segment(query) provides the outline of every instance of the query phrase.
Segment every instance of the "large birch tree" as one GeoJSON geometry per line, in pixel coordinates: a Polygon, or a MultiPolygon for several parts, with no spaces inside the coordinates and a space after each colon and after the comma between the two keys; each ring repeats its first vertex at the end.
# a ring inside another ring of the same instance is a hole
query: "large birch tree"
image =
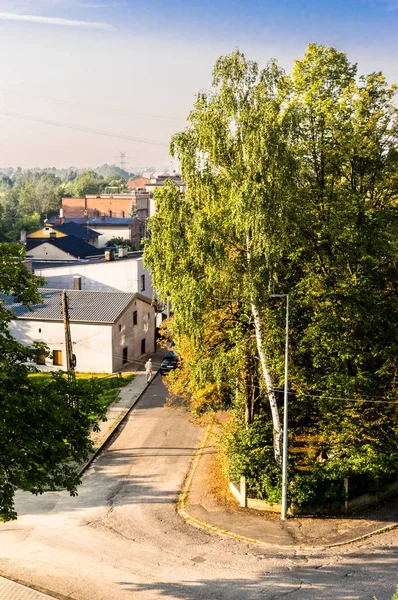
{"type": "MultiPolygon", "coordinates": [[[[277,281],[278,264],[281,260],[286,218],[284,200],[295,167],[285,144],[290,120],[284,114],[284,74],[273,61],[260,73],[256,64],[248,61],[239,51],[220,59],[216,63],[213,74],[213,91],[200,93],[189,117],[190,126],[172,139],[171,154],[180,161],[182,175],[187,185],[187,192],[182,196],[171,186],[158,195],[157,214],[151,222],[152,241],[146,253],[146,261],[153,271],[154,283],[163,298],[168,295],[172,298],[176,325],[194,337],[203,334],[203,315],[212,310],[229,307],[239,319],[249,323],[249,333],[255,333],[256,353],[269,403],[274,432],[274,449],[276,462],[281,464],[281,421],[268,363],[261,313],[277,281]]],[[[247,336],[242,344],[248,344],[247,336]]]]}

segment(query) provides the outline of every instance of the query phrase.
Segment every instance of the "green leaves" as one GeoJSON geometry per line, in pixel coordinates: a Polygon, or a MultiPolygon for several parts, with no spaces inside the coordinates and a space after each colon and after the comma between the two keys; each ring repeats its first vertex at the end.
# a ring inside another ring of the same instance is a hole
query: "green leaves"
{"type": "MultiPolygon", "coordinates": [[[[245,427],[260,411],[265,422],[270,416],[260,367],[266,362],[274,388],[283,385],[283,310],[269,298],[272,293],[289,293],[291,306],[289,359],[292,429],[304,427],[317,434],[317,443],[329,456],[320,470],[320,477],[363,472],[375,478],[393,470],[396,452],[387,440],[396,438],[398,412],[381,403],[371,412],[362,402],[372,396],[397,398],[398,302],[397,271],[398,207],[398,119],[394,102],[395,86],[389,86],[381,73],[360,76],[342,51],[313,43],[288,77],[273,60],[262,70],[238,51],[216,61],[212,91],[199,93],[185,131],[173,137],[170,151],[179,160],[188,191],[183,195],[172,184],[157,193],[157,211],[150,223],[152,237],[144,256],[152,271],[154,284],[162,299],[171,298],[174,311],[173,334],[176,340],[187,339],[195,363],[183,376],[191,394],[204,387],[203,374],[246,414],[245,427]],[[209,367],[209,361],[225,367],[224,373],[209,367]],[[219,336],[219,346],[209,344],[216,332],[219,336]],[[256,350],[255,334],[260,332],[263,337],[256,350]],[[201,365],[202,379],[196,378],[201,365]]],[[[242,444],[237,451],[244,460],[248,448],[242,444]]],[[[315,469],[311,455],[307,466],[315,469]]]]}
{"type": "MultiPolygon", "coordinates": [[[[36,361],[38,349],[42,354],[46,349],[38,343],[33,347],[24,347],[8,333],[8,324],[12,317],[0,300],[0,438],[2,442],[0,448],[0,519],[5,521],[16,518],[13,501],[16,490],[20,488],[36,494],[64,487],[72,494],[76,493],[79,478],[75,467],[86,458],[91,447],[89,434],[95,412],[97,420],[103,417],[104,409],[101,404],[98,386],[94,381],[84,384],[80,382],[69,382],[61,373],[54,373],[52,377],[44,379],[29,377],[32,370],[31,364],[36,361]],[[73,409],[69,402],[70,394],[77,400],[73,409]]],[[[19,244],[0,244],[0,292],[13,295],[28,306],[41,301],[36,285],[42,281],[29,273],[24,264],[24,252],[19,244]]]]}

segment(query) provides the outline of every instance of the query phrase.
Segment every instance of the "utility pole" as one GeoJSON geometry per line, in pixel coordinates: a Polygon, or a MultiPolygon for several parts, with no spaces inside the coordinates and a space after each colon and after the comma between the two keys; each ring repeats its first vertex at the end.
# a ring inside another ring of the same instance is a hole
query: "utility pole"
{"type": "Polygon", "coordinates": [[[119,163],[120,167],[122,170],[126,170],[126,160],[127,156],[126,152],[119,151],[119,163]]]}
{"type": "Polygon", "coordinates": [[[75,380],[75,374],[76,358],[73,352],[72,342],[70,330],[69,308],[68,303],[68,298],[65,289],[62,292],[62,310],[64,327],[65,337],[66,361],[67,368],[68,382],[71,383],[75,380]]]}

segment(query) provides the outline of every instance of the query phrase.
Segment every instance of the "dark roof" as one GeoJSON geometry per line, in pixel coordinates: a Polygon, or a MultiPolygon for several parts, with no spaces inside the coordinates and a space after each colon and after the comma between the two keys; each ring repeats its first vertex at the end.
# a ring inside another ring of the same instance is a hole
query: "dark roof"
{"type": "MultiPolygon", "coordinates": [[[[76,224],[92,226],[95,225],[103,225],[108,226],[112,225],[121,226],[127,226],[131,224],[133,220],[133,217],[126,218],[108,217],[100,218],[102,217],[65,217],[65,223],[76,223],[76,224]]],[[[57,217],[53,217],[47,221],[52,225],[57,217]]]]}
{"type": "MultiPolygon", "coordinates": [[[[138,298],[150,304],[150,300],[139,294],[120,292],[73,290],[67,290],[67,294],[69,309],[70,322],[103,323],[110,324],[115,322],[132,301],[138,298]]],[[[42,304],[32,306],[31,310],[22,304],[15,302],[13,297],[0,294],[0,297],[3,301],[5,308],[11,310],[18,319],[59,321],[63,321],[61,297],[62,291],[44,288],[38,288],[43,300],[42,304]]]]}
{"type": "Polygon", "coordinates": [[[57,225],[50,225],[55,230],[64,233],[67,235],[72,235],[82,240],[90,238],[98,238],[101,234],[89,228],[74,222],[67,222],[57,225]]]}
{"type": "Polygon", "coordinates": [[[73,256],[82,258],[90,256],[103,254],[103,250],[96,248],[80,239],[72,235],[67,236],[58,238],[27,238],[26,245],[26,251],[28,255],[30,250],[32,250],[44,243],[48,243],[73,256]]]}
{"type": "MultiPolygon", "coordinates": [[[[52,260],[38,259],[32,258],[32,266],[34,270],[38,270],[68,266],[79,264],[84,265],[92,265],[101,264],[108,262],[103,255],[96,257],[92,257],[90,256],[84,259],[78,260],[57,260],[59,261],[52,260]]],[[[110,261],[110,265],[120,261],[134,260],[143,256],[143,251],[130,252],[126,257],[119,257],[116,252],[114,257],[114,261],[110,261]]]]}

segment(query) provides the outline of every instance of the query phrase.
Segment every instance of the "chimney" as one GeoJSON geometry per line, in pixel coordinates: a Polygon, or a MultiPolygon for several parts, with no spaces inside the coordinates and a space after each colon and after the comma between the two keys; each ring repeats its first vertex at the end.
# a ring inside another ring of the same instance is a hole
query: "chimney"
{"type": "Polygon", "coordinates": [[[26,230],[22,229],[20,232],[20,243],[22,244],[26,244],[27,234],[26,230]]]}
{"type": "Polygon", "coordinates": [[[82,289],[82,285],[81,276],[74,276],[73,279],[73,289],[76,290],[80,290],[82,289]]]}
{"type": "Polygon", "coordinates": [[[105,260],[108,261],[113,261],[114,259],[114,250],[110,249],[109,250],[105,250],[105,260]]]}
{"type": "Polygon", "coordinates": [[[65,218],[64,217],[64,215],[63,208],[60,208],[59,213],[60,220],[61,219],[65,218]]]}
{"type": "Polygon", "coordinates": [[[105,213],[103,212],[101,212],[101,220],[104,220],[105,218],[105,213]]]}

